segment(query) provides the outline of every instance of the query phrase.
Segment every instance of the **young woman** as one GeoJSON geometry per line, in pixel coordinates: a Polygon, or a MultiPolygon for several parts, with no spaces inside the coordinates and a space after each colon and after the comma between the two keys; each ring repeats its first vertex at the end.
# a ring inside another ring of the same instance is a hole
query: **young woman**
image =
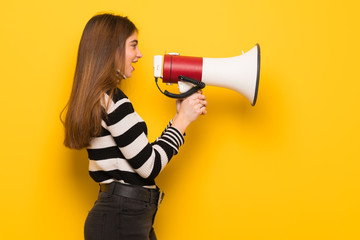
{"type": "Polygon", "coordinates": [[[200,115],[206,114],[207,101],[200,91],[187,98],[177,102],[177,108],[178,112],[155,142],[149,143],[147,136],[147,126],[134,109],[132,104],[123,91],[117,87],[120,80],[131,77],[134,70],[133,66],[142,56],[138,46],[138,32],[136,27],[128,18],[110,14],[100,14],[90,19],[85,28],[79,45],[77,62],[72,91],[67,107],[67,112],[65,120],[65,145],[70,148],[79,149],[86,148],[89,156],[89,172],[94,181],[100,183],[100,190],[98,198],[88,215],[85,224],[85,239],[120,239],[133,240],[157,239],[152,224],[162,195],[154,180],[169,162],[173,155],[177,154],[179,147],[185,142],[183,137],[186,127],[200,115]]]}

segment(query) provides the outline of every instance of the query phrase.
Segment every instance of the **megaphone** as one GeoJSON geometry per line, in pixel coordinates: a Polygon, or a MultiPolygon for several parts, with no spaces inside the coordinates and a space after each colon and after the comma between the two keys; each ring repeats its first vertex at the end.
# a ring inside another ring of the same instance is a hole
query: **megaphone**
{"type": "Polygon", "coordinates": [[[161,92],[167,96],[173,98],[184,98],[205,87],[206,85],[222,87],[234,90],[242,94],[254,106],[256,102],[257,98],[259,84],[260,62],[260,47],[257,43],[251,50],[238,56],[226,58],[209,58],[182,56],[178,54],[167,54],[154,56],[154,75],[156,84],[161,92]],[[162,78],[163,82],[168,84],[177,83],[181,94],[176,94],[161,90],[157,82],[158,78],[162,78]]]}

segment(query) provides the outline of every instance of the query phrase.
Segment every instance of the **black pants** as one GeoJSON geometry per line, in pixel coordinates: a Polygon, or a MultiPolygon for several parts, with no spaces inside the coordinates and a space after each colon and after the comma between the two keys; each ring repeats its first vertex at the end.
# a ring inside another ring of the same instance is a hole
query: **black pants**
{"type": "Polygon", "coordinates": [[[148,203],[138,200],[124,197],[107,193],[108,192],[100,192],[97,200],[87,217],[84,230],[85,240],[157,240],[153,227],[154,218],[157,210],[157,204],[153,203],[148,203]]]}

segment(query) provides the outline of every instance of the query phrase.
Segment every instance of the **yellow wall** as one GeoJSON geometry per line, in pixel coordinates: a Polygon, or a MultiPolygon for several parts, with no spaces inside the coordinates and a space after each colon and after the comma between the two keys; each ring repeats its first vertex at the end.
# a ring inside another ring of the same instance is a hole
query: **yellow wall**
{"type": "Polygon", "coordinates": [[[258,103],[254,108],[240,95],[230,90],[208,87],[204,90],[209,103],[207,116],[202,117],[187,130],[186,144],[158,179],[158,185],[168,193],[157,216],[156,228],[159,239],[242,239],[246,240],[315,239],[360,239],[360,210],[359,115],[360,91],[359,3],[353,0],[335,1],[315,0],[282,1],[278,0],[240,1],[236,0],[206,1],[183,0],[179,1],[160,0],[104,1],[93,0],[79,1],[12,0],[3,3],[0,16],[1,136],[1,162],[0,235],[2,239],[82,239],[84,219],[96,198],[98,187],[88,176],[86,152],[66,149],[62,144],[63,128],[58,117],[70,94],[78,43],[83,29],[88,19],[98,12],[109,11],[129,16],[140,29],[140,48],[145,57],[137,64],[133,78],[125,81],[122,86],[149,127],[149,138],[154,141],[175,112],[174,102],[159,93],[152,78],[152,57],[165,52],[179,52],[183,55],[211,57],[232,57],[250,49],[258,42],[261,47],[261,73],[258,103]]]}

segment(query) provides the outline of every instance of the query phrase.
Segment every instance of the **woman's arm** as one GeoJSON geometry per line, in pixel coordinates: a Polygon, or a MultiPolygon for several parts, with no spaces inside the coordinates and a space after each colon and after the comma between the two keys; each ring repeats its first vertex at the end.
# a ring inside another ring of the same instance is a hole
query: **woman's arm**
{"type": "Polygon", "coordinates": [[[183,135],[187,127],[192,121],[196,120],[199,115],[206,113],[205,107],[207,104],[203,95],[197,93],[181,101],[178,113],[174,119],[172,125],[166,129],[156,142],[150,144],[147,137],[147,132],[146,125],[134,110],[129,100],[125,97],[113,103],[106,122],[108,131],[110,132],[122,154],[134,170],[143,178],[150,181],[154,179],[164,168],[168,163],[174,154],[176,154],[179,148],[184,143],[183,135]]]}

